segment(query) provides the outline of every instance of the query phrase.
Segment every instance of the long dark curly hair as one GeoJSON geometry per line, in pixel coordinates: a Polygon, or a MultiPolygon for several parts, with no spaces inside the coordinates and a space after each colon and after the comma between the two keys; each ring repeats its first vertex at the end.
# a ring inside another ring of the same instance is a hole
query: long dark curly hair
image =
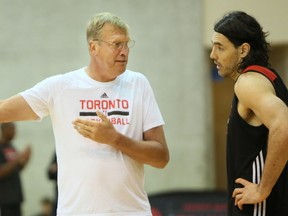
{"type": "Polygon", "coordinates": [[[243,60],[240,64],[237,70],[240,72],[246,68],[247,66],[256,64],[265,67],[270,67],[269,58],[270,44],[266,40],[267,35],[268,37],[268,32],[264,32],[263,29],[255,18],[242,11],[232,11],[224,16],[223,18],[216,23],[214,27],[214,31],[222,34],[226,37],[233,43],[236,48],[245,43],[249,43],[250,47],[250,52],[243,60]]]}

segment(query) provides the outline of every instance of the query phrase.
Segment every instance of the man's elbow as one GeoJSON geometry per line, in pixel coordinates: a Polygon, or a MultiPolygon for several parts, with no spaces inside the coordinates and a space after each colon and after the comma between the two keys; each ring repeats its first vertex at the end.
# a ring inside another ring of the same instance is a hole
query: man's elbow
{"type": "Polygon", "coordinates": [[[170,158],[169,153],[168,153],[164,156],[163,156],[161,161],[160,161],[156,164],[155,165],[156,168],[162,169],[166,167],[169,162],[170,158]]]}

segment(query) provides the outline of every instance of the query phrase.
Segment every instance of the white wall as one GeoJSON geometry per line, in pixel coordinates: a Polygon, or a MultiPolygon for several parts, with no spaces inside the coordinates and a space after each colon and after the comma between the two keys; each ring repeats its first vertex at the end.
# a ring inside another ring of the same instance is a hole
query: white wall
{"type": "MultiPolygon", "coordinates": [[[[209,74],[204,63],[203,37],[202,0],[144,0],[87,0],[83,1],[73,0],[52,0],[48,1],[30,0],[0,0],[0,61],[1,87],[0,98],[6,98],[33,85],[48,76],[76,69],[88,63],[88,56],[85,38],[85,29],[88,19],[94,14],[101,11],[109,11],[117,14],[127,21],[131,28],[131,35],[136,41],[136,46],[131,50],[129,68],[144,73],[149,79],[153,88],[166,122],[165,130],[171,154],[171,160],[167,168],[160,170],[147,167],[146,184],[147,192],[152,193],[170,190],[194,190],[214,188],[213,149],[211,145],[211,116],[209,74]]],[[[52,196],[53,192],[52,184],[46,179],[46,169],[54,149],[54,142],[51,125],[48,118],[41,123],[27,122],[18,123],[19,131],[16,143],[20,149],[27,142],[31,142],[33,149],[33,159],[22,175],[26,197],[26,201],[24,206],[25,216],[29,216],[39,209],[39,200],[46,195],[52,196]]]]}

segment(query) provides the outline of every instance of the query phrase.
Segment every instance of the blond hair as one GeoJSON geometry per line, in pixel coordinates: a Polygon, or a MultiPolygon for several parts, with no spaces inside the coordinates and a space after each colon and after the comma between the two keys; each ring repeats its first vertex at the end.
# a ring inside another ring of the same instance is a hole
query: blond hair
{"type": "Polygon", "coordinates": [[[89,43],[92,40],[99,39],[101,35],[103,26],[107,23],[112,25],[128,33],[129,27],[121,18],[111,13],[107,12],[103,12],[95,15],[88,23],[86,31],[87,42],[89,43]]]}

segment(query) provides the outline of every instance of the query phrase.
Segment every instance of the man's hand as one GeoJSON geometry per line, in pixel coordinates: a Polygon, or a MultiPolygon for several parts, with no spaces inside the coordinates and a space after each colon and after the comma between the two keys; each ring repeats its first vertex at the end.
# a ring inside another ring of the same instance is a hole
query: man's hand
{"type": "Polygon", "coordinates": [[[232,197],[235,198],[235,203],[233,204],[237,205],[242,211],[244,203],[245,204],[254,204],[259,203],[266,199],[268,197],[269,193],[261,193],[260,189],[259,188],[259,184],[252,183],[242,178],[238,178],[235,182],[244,186],[243,188],[235,188],[233,192],[232,197]]]}
{"type": "Polygon", "coordinates": [[[113,145],[117,139],[118,132],[116,130],[113,125],[107,117],[102,113],[98,111],[96,111],[96,112],[98,116],[102,121],[98,122],[99,121],[94,121],[88,120],[78,119],[72,122],[77,132],[83,136],[93,140],[99,143],[101,143],[113,145]]]}
{"type": "Polygon", "coordinates": [[[99,143],[106,144],[111,146],[127,155],[137,161],[144,164],[150,165],[154,167],[161,168],[165,167],[169,160],[169,151],[166,142],[163,127],[161,126],[155,127],[143,132],[143,140],[138,140],[134,139],[122,134],[115,129],[113,125],[107,117],[101,112],[97,111],[97,114],[102,121],[96,121],[76,119],[73,123],[74,127],[77,131],[81,135],[99,143]]]}

